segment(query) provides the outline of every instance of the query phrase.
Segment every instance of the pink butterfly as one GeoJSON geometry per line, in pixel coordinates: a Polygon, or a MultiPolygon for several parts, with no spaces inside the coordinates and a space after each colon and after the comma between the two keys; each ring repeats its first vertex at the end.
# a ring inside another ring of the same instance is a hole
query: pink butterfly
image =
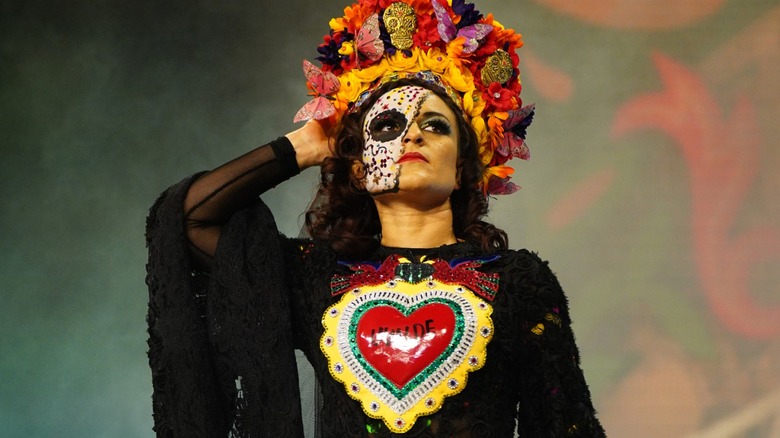
{"type": "Polygon", "coordinates": [[[303,70],[308,82],[315,92],[315,97],[304,105],[297,113],[293,122],[303,121],[312,119],[319,120],[325,119],[335,114],[335,107],[331,101],[333,98],[329,96],[339,90],[340,83],[337,77],[331,71],[323,71],[306,60],[303,60],[303,70]]]}
{"type": "Polygon", "coordinates": [[[495,175],[491,175],[488,181],[487,194],[502,195],[511,194],[517,192],[521,187],[510,181],[510,177],[501,178],[495,175]]]}
{"type": "Polygon", "coordinates": [[[357,34],[355,39],[355,43],[359,66],[361,60],[367,60],[372,63],[382,57],[384,50],[384,46],[383,42],[380,38],[380,31],[378,18],[378,14],[374,14],[367,18],[364,22],[357,34]]]}
{"type": "Polygon", "coordinates": [[[505,157],[514,158],[519,158],[526,160],[530,160],[530,152],[525,140],[525,131],[527,127],[532,121],[535,105],[531,104],[518,109],[509,111],[507,119],[503,123],[504,131],[504,135],[496,150],[500,154],[505,157]]]}
{"type": "Polygon", "coordinates": [[[473,53],[479,46],[479,40],[488,35],[493,29],[493,25],[477,23],[458,30],[447,11],[437,0],[432,0],[432,5],[438,22],[437,27],[440,36],[444,41],[448,43],[458,37],[464,37],[466,41],[463,50],[464,53],[473,53]]]}

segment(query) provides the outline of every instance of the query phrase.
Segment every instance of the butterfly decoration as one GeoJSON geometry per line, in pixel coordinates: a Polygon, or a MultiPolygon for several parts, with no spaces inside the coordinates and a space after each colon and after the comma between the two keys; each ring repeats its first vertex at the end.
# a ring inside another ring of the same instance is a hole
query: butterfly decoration
{"type": "Polygon", "coordinates": [[[362,60],[366,60],[372,63],[381,58],[384,53],[384,44],[380,37],[380,32],[378,14],[373,14],[365,20],[355,38],[355,47],[358,60],[358,66],[360,66],[362,60]]]}
{"type": "Polygon", "coordinates": [[[440,36],[444,41],[448,43],[458,37],[464,37],[465,41],[463,51],[465,53],[473,53],[479,46],[479,40],[488,35],[493,29],[493,25],[478,23],[458,29],[452,20],[447,11],[437,0],[431,2],[438,22],[437,27],[440,36]]]}
{"type": "Polygon", "coordinates": [[[353,273],[346,275],[335,274],[331,280],[331,292],[334,297],[345,292],[361,286],[382,284],[394,278],[395,268],[399,265],[399,255],[392,255],[380,264],[369,262],[365,262],[354,264],[343,262],[338,263],[349,267],[353,273]]]}
{"type": "Polygon", "coordinates": [[[535,109],[535,105],[531,104],[515,110],[509,110],[507,119],[503,123],[504,135],[500,143],[495,151],[505,157],[514,158],[519,158],[525,160],[530,160],[530,151],[525,141],[526,129],[532,121],[535,109]]]}
{"type": "Polygon", "coordinates": [[[364,286],[373,286],[400,279],[412,284],[416,284],[426,279],[432,279],[447,284],[459,284],[467,287],[476,294],[489,301],[493,300],[498,290],[500,276],[496,273],[483,273],[476,269],[485,264],[496,260],[500,257],[495,255],[478,258],[469,258],[457,259],[450,262],[439,259],[432,260],[421,263],[412,263],[396,254],[392,254],[380,264],[375,262],[364,262],[353,264],[339,261],[339,264],[349,267],[353,273],[345,275],[335,274],[331,280],[331,292],[333,297],[364,286]]]}
{"type": "Polygon", "coordinates": [[[336,108],[330,100],[334,99],[330,95],[338,91],[340,87],[340,83],[337,77],[331,71],[323,71],[306,60],[303,60],[303,70],[309,84],[314,91],[314,98],[305,104],[295,115],[294,122],[306,121],[311,119],[320,120],[325,119],[335,114],[336,108]]]}
{"type": "Polygon", "coordinates": [[[481,266],[486,263],[496,260],[500,256],[489,256],[484,258],[464,259],[455,260],[448,262],[438,259],[433,262],[434,272],[432,278],[446,284],[460,284],[467,287],[476,294],[489,301],[493,301],[498,291],[499,283],[499,273],[485,273],[476,270],[481,266]]]}
{"type": "Polygon", "coordinates": [[[495,175],[491,175],[488,182],[486,193],[490,194],[499,195],[506,195],[511,194],[517,192],[521,187],[510,181],[510,177],[506,177],[502,178],[495,175]]]}

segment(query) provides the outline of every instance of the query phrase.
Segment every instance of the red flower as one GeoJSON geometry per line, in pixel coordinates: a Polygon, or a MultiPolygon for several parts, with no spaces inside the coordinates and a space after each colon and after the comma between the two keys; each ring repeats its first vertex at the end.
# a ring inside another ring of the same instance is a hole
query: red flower
{"type": "Polygon", "coordinates": [[[489,34],[483,39],[481,44],[478,48],[473,54],[474,57],[478,59],[482,59],[494,53],[497,49],[502,48],[500,42],[497,38],[497,33],[498,32],[494,31],[489,34]]]}
{"type": "Polygon", "coordinates": [[[487,91],[483,97],[487,103],[489,105],[500,111],[507,111],[513,108],[515,104],[512,91],[504,88],[501,84],[494,82],[489,86],[487,91]]]}
{"type": "Polygon", "coordinates": [[[431,15],[418,15],[417,20],[417,30],[413,37],[414,45],[423,50],[427,50],[432,47],[444,47],[440,44],[441,40],[437,27],[437,24],[431,15]]]}

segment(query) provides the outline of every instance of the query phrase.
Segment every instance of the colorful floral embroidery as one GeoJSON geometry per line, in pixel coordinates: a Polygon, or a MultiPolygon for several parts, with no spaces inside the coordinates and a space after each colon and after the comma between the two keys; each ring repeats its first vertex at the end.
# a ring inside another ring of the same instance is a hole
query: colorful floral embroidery
{"type": "Polygon", "coordinates": [[[356,290],[363,286],[374,286],[385,283],[389,287],[395,287],[396,280],[416,284],[429,277],[431,279],[425,283],[429,288],[434,286],[436,281],[447,284],[460,285],[454,290],[463,291],[462,285],[488,301],[492,301],[498,289],[499,283],[499,277],[497,273],[484,273],[477,270],[483,264],[496,260],[499,256],[494,256],[471,259],[461,259],[450,262],[439,260],[428,261],[422,264],[401,263],[399,255],[392,255],[380,264],[364,262],[353,264],[342,263],[350,267],[353,273],[345,276],[335,275],[331,281],[331,293],[335,296],[343,293],[348,290],[356,290]]]}

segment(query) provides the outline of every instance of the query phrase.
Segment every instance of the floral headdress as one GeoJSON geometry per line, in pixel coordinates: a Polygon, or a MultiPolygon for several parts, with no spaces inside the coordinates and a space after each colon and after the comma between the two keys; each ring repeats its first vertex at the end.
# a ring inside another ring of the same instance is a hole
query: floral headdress
{"type": "Polygon", "coordinates": [[[525,140],[526,129],[533,117],[534,105],[522,107],[519,58],[516,52],[522,45],[521,35],[505,28],[489,14],[485,16],[464,0],[360,0],[344,9],[344,16],[329,20],[330,31],[318,49],[321,69],[304,60],[304,70],[313,99],[298,112],[294,121],[331,118],[336,122],[347,112],[357,107],[376,87],[388,81],[408,77],[417,77],[442,86],[461,108],[477,134],[480,159],[486,168],[481,186],[485,194],[509,194],[520,188],[509,180],[514,169],[504,163],[515,157],[527,160],[530,156],[525,140]]]}

